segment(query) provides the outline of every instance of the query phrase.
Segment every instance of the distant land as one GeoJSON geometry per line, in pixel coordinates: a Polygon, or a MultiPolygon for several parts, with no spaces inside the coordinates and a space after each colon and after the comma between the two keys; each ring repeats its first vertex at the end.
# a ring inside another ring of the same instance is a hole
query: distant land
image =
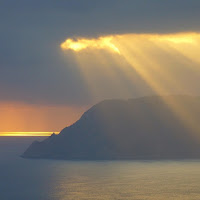
{"type": "Polygon", "coordinates": [[[200,97],[181,95],[171,95],[169,96],[151,96],[125,100],[105,100],[95,105],[85,112],[77,122],[70,126],[65,128],[57,135],[53,134],[42,142],[34,141],[22,155],[23,158],[45,158],[50,159],[89,160],[136,159],[177,159],[188,158],[186,159],[200,158],[200,97]]]}

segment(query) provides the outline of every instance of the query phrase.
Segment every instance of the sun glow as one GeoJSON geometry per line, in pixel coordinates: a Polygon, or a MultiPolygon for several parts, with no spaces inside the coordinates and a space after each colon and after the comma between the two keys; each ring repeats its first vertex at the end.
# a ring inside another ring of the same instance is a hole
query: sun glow
{"type": "MultiPolygon", "coordinates": [[[[200,76],[200,58],[199,54],[200,50],[200,33],[177,33],[175,34],[127,34],[107,36],[101,37],[96,39],[84,38],[74,40],[69,38],[61,44],[61,49],[67,52],[67,50],[72,50],[75,59],[85,80],[88,84],[88,88],[96,101],[102,97],[113,98],[128,98],[132,97],[132,91],[137,91],[146,90],[158,95],[175,94],[187,94],[192,95],[198,93],[197,83],[200,76]],[[107,52],[108,49],[112,51],[107,52]]],[[[163,99],[163,100],[185,124],[187,129],[188,128],[194,131],[199,137],[200,127],[198,120],[194,118],[192,111],[189,110],[183,105],[178,104],[175,99],[163,99]]],[[[139,95],[148,94],[148,92],[142,94],[138,92],[139,95]]]]}
{"type": "Polygon", "coordinates": [[[183,43],[194,44],[196,43],[197,38],[199,38],[199,34],[197,33],[178,33],[174,34],[160,34],[162,35],[154,34],[156,35],[152,34],[145,34],[141,36],[148,38],[153,41],[157,41],[155,40],[162,41],[170,42],[172,43],[179,44],[183,43]]]}
{"type": "Polygon", "coordinates": [[[70,125],[74,123],[82,114],[89,107],[77,106],[62,105],[34,104],[28,104],[28,103],[12,101],[13,102],[0,102],[0,114],[1,112],[0,119],[1,124],[0,127],[0,136],[49,136],[54,132],[56,133],[65,127],[70,125]]]}

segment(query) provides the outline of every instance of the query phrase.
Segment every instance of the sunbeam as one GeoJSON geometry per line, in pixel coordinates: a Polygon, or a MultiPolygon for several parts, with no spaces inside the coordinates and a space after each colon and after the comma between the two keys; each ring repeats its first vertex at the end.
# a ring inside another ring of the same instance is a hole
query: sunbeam
{"type": "MultiPolygon", "coordinates": [[[[185,94],[192,95],[195,88],[195,84],[200,74],[199,66],[200,62],[200,59],[198,55],[200,43],[200,34],[196,33],[178,33],[174,34],[130,34],[106,36],[93,39],[88,38],[68,39],[60,45],[63,51],[72,50],[74,54],[77,64],[80,68],[90,91],[95,100],[101,99],[102,97],[113,98],[128,98],[132,96],[132,90],[137,91],[136,88],[141,91],[141,87],[148,89],[148,86],[153,93],[159,95],[180,94],[185,94]],[[193,74],[193,80],[189,77],[193,74]]],[[[193,111],[187,109],[185,104],[181,105],[176,102],[176,99],[168,98],[163,98],[163,100],[184,123],[186,127],[190,129],[198,135],[200,128],[198,121],[195,117],[193,111]]]]}

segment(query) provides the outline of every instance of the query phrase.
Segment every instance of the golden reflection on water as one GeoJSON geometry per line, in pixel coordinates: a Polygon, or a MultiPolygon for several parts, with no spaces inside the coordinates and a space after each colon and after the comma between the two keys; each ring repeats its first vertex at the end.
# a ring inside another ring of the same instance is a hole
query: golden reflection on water
{"type": "Polygon", "coordinates": [[[200,200],[200,169],[199,171],[200,162],[187,162],[182,161],[178,162],[169,161],[157,162],[159,161],[151,162],[118,161],[94,162],[64,162],[56,170],[57,182],[54,182],[55,186],[51,197],[62,200],[70,200],[77,199],[84,200],[88,199],[103,200],[123,199],[124,200],[166,200],[200,200]]]}

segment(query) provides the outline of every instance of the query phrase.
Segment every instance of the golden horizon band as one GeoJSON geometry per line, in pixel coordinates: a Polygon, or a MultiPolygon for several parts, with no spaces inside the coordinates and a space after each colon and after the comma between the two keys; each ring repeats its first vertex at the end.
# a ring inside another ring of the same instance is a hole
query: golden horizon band
{"type": "Polygon", "coordinates": [[[0,132],[0,136],[49,136],[54,133],[57,134],[60,132],[0,132]]]}

